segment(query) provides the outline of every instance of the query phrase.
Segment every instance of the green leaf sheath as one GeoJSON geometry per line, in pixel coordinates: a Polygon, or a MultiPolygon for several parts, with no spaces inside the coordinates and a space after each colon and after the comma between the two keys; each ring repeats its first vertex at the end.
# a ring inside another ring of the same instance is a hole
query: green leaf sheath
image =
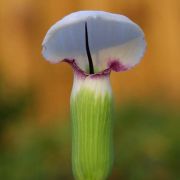
{"type": "Polygon", "coordinates": [[[72,158],[73,170],[74,176],[76,180],[103,180],[107,179],[112,167],[113,159],[113,153],[112,130],[112,99],[111,94],[105,92],[101,94],[96,92],[89,88],[83,87],[75,95],[71,97],[71,103],[72,125],[72,158]]]}

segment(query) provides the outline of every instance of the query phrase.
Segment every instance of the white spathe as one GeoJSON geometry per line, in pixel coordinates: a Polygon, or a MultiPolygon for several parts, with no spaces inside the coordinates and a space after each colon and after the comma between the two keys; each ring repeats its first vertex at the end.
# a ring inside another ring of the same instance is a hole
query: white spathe
{"type": "Polygon", "coordinates": [[[76,63],[82,70],[86,72],[88,68],[88,60],[86,52],[85,35],[85,23],[87,23],[89,46],[92,57],[94,67],[100,71],[108,68],[109,61],[118,61],[120,64],[128,69],[139,63],[140,60],[144,53],[146,45],[144,38],[144,34],[140,27],[125,16],[110,13],[101,11],[80,11],[71,14],[65,17],[52,26],[47,33],[42,44],[43,45],[43,49],[42,53],[45,58],[52,63],[57,63],[65,59],[75,59],[76,63]]]}

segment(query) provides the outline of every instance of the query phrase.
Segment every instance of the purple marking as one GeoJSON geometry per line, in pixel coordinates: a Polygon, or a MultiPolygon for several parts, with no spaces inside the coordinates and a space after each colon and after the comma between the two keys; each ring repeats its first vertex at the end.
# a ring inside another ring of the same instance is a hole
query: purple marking
{"type": "Polygon", "coordinates": [[[75,60],[76,59],[65,59],[62,61],[66,62],[72,66],[70,67],[72,67],[75,74],[76,75],[81,78],[84,79],[87,77],[96,78],[100,78],[105,77],[110,75],[111,70],[118,72],[121,71],[125,71],[129,69],[130,68],[124,65],[120,62],[118,61],[120,60],[109,60],[108,63],[108,68],[100,72],[93,74],[89,74],[82,70],[77,64],[75,60]]]}
{"type": "Polygon", "coordinates": [[[109,67],[108,69],[106,69],[98,73],[92,74],[89,76],[94,79],[98,78],[107,77],[108,76],[109,77],[111,70],[109,67]]]}
{"type": "Polygon", "coordinates": [[[81,78],[84,79],[89,75],[83,71],[83,70],[79,68],[75,61],[75,59],[64,59],[63,61],[68,63],[69,64],[70,64],[73,69],[74,73],[81,78]]]}
{"type": "Polygon", "coordinates": [[[98,78],[102,77],[109,76],[111,71],[111,68],[108,68],[100,72],[93,74],[89,74],[85,72],[79,67],[78,66],[75,61],[75,59],[64,59],[63,61],[68,63],[69,64],[70,64],[73,69],[74,73],[79,77],[83,79],[84,79],[89,76],[89,77],[94,78],[98,78]]]}
{"type": "Polygon", "coordinates": [[[109,60],[108,64],[108,68],[109,68],[114,71],[117,72],[121,71],[125,71],[129,69],[128,67],[124,65],[118,60],[109,60]]]}

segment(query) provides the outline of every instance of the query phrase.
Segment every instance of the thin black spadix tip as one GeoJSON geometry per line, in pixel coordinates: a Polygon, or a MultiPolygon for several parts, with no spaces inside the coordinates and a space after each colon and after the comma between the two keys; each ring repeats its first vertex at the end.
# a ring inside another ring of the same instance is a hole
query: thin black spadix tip
{"type": "Polygon", "coordinates": [[[88,37],[87,22],[85,22],[85,36],[86,50],[89,64],[89,72],[90,74],[94,74],[94,70],[93,63],[90,51],[89,46],[88,37]]]}

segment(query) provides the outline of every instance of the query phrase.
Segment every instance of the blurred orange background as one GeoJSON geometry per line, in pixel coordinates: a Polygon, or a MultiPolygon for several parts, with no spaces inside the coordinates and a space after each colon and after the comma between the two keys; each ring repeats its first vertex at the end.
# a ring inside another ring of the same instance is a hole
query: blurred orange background
{"type": "Polygon", "coordinates": [[[114,93],[116,108],[118,108],[130,101],[134,101],[140,104],[148,103],[152,103],[158,106],[164,105],[168,108],[174,109],[178,113],[180,102],[180,9],[180,0],[165,0],[161,1],[151,0],[75,0],[8,0],[0,0],[0,85],[1,101],[10,103],[14,101],[15,97],[19,97],[23,94],[27,95],[31,103],[27,107],[23,113],[23,121],[31,121],[32,120],[41,124],[50,124],[54,121],[62,121],[69,118],[69,111],[70,107],[69,102],[73,78],[73,74],[71,69],[67,64],[63,63],[53,65],[44,60],[41,54],[41,43],[46,33],[50,26],[63,17],[72,12],[82,10],[102,10],[125,15],[140,25],[144,31],[147,42],[147,50],[141,63],[131,71],[120,73],[112,73],[111,78],[112,86],[114,93]]]}
{"type": "Polygon", "coordinates": [[[6,91],[6,96],[15,91],[23,90],[32,87],[36,95],[36,106],[35,110],[39,119],[44,121],[53,116],[60,114],[64,116],[69,112],[69,98],[72,85],[72,72],[70,67],[64,63],[53,65],[46,62],[41,55],[41,43],[49,27],[64,16],[72,12],[82,10],[103,10],[126,15],[140,25],[145,32],[146,38],[148,44],[146,53],[141,63],[131,71],[123,73],[113,73],[111,77],[114,94],[117,103],[122,103],[128,99],[137,98],[143,100],[147,98],[155,98],[159,101],[167,102],[171,104],[176,104],[180,102],[180,71],[179,67],[180,63],[180,55],[179,51],[180,43],[180,16],[179,12],[180,8],[180,1],[176,0],[166,0],[162,1],[148,0],[116,0],[112,1],[108,0],[95,0],[87,1],[83,0],[73,1],[56,0],[52,1],[48,0],[44,1],[40,0],[37,1],[33,0],[1,0],[0,13],[0,25],[1,29],[0,42],[0,67],[1,75],[4,80],[7,87],[6,91]]]}

